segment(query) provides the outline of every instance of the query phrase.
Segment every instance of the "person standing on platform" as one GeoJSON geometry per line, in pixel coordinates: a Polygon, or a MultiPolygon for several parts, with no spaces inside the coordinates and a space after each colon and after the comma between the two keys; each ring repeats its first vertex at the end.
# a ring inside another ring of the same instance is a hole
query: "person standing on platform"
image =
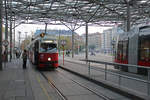
{"type": "Polygon", "coordinates": [[[27,57],[27,51],[25,49],[22,55],[23,63],[23,69],[26,69],[27,57]]]}

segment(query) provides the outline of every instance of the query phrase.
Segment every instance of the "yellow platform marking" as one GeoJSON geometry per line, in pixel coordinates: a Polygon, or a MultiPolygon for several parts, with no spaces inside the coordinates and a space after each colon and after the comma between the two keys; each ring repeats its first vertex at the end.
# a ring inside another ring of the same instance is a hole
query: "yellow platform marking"
{"type": "Polygon", "coordinates": [[[47,91],[44,86],[41,82],[41,81],[38,75],[37,74],[37,79],[40,85],[40,86],[44,92],[45,95],[47,96],[48,100],[52,100],[50,96],[49,96],[47,91]]]}

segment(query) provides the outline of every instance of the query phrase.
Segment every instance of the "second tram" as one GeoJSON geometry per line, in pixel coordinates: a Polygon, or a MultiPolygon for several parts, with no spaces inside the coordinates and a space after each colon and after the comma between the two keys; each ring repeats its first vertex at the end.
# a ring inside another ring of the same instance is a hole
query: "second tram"
{"type": "MultiPolygon", "coordinates": [[[[116,44],[117,44],[115,48],[116,48],[115,57],[114,61],[118,63],[127,64],[139,65],[144,66],[150,67],[150,25],[146,25],[144,26],[136,27],[131,30],[130,32],[122,34],[119,35],[118,39],[116,44]]],[[[143,74],[147,73],[147,70],[142,68],[125,67],[121,67],[121,70],[128,71],[130,72],[143,74]]],[[[120,67],[115,66],[116,69],[117,67],[117,69],[120,67]]]]}

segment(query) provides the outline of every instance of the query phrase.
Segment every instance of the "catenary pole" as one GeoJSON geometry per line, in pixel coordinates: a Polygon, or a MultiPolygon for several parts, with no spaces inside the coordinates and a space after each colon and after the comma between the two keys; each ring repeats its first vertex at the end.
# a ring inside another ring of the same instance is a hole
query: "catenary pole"
{"type": "Polygon", "coordinates": [[[11,63],[12,55],[12,43],[13,45],[12,40],[12,20],[11,22],[12,18],[11,20],[12,16],[12,12],[11,14],[10,21],[10,61],[11,63]]]}
{"type": "MultiPolygon", "coordinates": [[[[11,11],[10,14],[10,61],[11,63],[12,55],[12,44],[13,46],[12,39],[12,10],[9,11],[11,11]]],[[[10,9],[12,8],[12,0],[11,0],[10,9]]]]}
{"type": "Polygon", "coordinates": [[[84,42],[86,42],[85,46],[86,52],[85,59],[88,60],[88,23],[86,21],[86,31],[85,29],[86,33],[86,41],[84,42]]]}
{"type": "Polygon", "coordinates": [[[21,33],[22,32],[18,31],[19,37],[19,44],[18,48],[21,49],[21,42],[20,44],[21,40],[21,36],[20,38],[21,33]]]}
{"type": "Polygon", "coordinates": [[[72,58],[74,58],[74,30],[72,30],[72,58]]]}
{"type": "Polygon", "coordinates": [[[3,66],[2,65],[2,6],[3,8],[2,4],[2,0],[0,0],[0,69],[1,71],[3,66]]]}
{"type": "MultiPolygon", "coordinates": [[[[8,41],[8,20],[7,7],[7,0],[5,0],[5,40],[8,41]]],[[[6,51],[5,60],[7,63],[8,59],[8,46],[5,46],[5,53],[6,51]]]]}
{"type": "MultiPolygon", "coordinates": [[[[14,46],[13,50],[15,50],[15,19],[14,22],[14,46]]],[[[15,54],[14,57],[15,59],[15,54]]]]}

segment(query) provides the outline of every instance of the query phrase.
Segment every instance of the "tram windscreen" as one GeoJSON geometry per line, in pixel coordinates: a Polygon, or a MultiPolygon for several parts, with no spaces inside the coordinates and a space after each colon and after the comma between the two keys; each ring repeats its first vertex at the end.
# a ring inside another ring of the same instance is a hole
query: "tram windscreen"
{"type": "Polygon", "coordinates": [[[57,44],[53,43],[41,43],[40,48],[40,52],[52,53],[57,52],[57,44]]]}
{"type": "Polygon", "coordinates": [[[150,26],[146,26],[141,28],[140,27],[139,40],[139,59],[140,61],[144,61],[149,62],[150,60],[150,26]]]}
{"type": "Polygon", "coordinates": [[[150,36],[140,36],[140,37],[139,41],[140,39],[139,52],[139,60],[144,61],[150,61],[150,36]]]}

